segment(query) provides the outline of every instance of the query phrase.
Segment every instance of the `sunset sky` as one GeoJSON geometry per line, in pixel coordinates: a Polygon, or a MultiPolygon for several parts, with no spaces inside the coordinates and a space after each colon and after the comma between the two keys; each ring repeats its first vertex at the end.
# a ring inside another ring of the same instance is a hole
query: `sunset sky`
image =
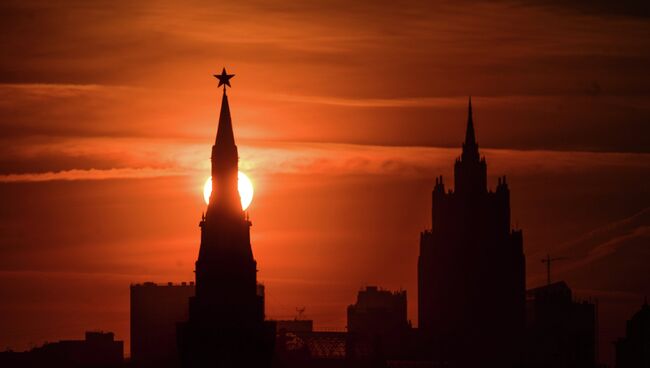
{"type": "Polygon", "coordinates": [[[612,362],[612,341],[624,333],[624,323],[650,293],[650,6],[646,2],[572,1],[259,1],[122,1],[2,1],[0,10],[0,348],[23,349],[64,338],[79,338],[88,328],[113,331],[129,344],[129,283],[193,281],[193,265],[198,253],[200,216],[205,207],[201,186],[209,174],[210,148],[216,132],[221,93],[213,76],[224,67],[234,75],[229,97],[242,168],[252,180],[256,191],[250,210],[253,249],[266,290],[266,311],[269,318],[292,318],[302,305],[318,329],[345,329],[345,309],[365,284],[408,290],[409,318],[417,325],[416,267],[420,232],[430,225],[431,190],[437,174],[452,184],[452,169],[464,135],[468,95],[472,96],[478,141],[488,163],[489,184],[494,189],[497,175],[509,176],[513,225],[523,229],[529,288],[545,283],[543,258],[547,253],[570,258],[553,266],[553,278],[566,280],[579,297],[599,300],[601,361],[612,362]]]}

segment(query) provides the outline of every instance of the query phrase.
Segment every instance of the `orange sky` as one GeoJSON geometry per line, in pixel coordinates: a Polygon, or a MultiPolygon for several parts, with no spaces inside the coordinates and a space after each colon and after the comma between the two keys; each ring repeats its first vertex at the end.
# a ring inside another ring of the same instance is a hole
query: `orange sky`
{"type": "Polygon", "coordinates": [[[21,349],[47,341],[78,337],[90,327],[111,330],[128,341],[128,286],[130,282],[190,280],[199,242],[198,221],[204,206],[200,187],[209,173],[209,152],[216,130],[219,94],[211,74],[225,67],[235,75],[230,101],[243,168],[255,183],[256,195],[250,208],[254,252],[267,290],[267,315],[277,318],[293,317],[296,306],[304,306],[318,328],[344,328],[345,306],[352,303],[360,286],[371,284],[408,290],[410,318],[416,323],[416,262],[419,234],[429,223],[430,193],[435,175],[443,174],[451,184],[451,170],[463,136],[467,96],[474,96],[476,130],[494,187],[494,176],[508,174],[512,195],[513,219],[524,231],[529,287],[545,282],[541,257],[548,252],[572,257],[555,269],[582,296],[600,299],[601,357],[611,362],[611,340],[623,332],[624,322],[650,292],[648,241],[650,237],[650,9],[631,1],[616,2],[504,1],[397,2],[381,1],[305,1],[289,4],[245,0],[233,2],[132,2],[8,1],[0,5],[0,289],[0,348],[21,349]]]}

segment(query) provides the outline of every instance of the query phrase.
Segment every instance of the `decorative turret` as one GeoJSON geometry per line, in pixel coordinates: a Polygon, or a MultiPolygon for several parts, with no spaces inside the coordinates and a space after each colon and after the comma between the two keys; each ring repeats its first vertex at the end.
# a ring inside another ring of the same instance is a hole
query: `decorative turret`
{"type": "Polygon", "coordinates": [[[441,174],[438,178],[437,176],[435,180],[434,192],[436,192],[443,193],[444,195],[445,189],[443,180],[443,176],[441,174]]]}
{"type": "Polygon", "coordinates": [[[497,192],[508,191],[508,186],[505,174],[504,176],[498,178],[498,182],[496,190],[497,192]]]}

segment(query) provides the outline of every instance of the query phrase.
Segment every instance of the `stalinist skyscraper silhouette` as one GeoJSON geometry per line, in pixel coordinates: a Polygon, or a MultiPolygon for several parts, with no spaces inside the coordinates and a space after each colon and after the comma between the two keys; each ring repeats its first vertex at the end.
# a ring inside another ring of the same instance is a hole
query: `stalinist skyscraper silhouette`
{"type": "Polygon", "coordinates": [[[256,280],[257,264],[253,256],[250,240],[251,223],[242,208],[238,187],[238,151],[235,142],[226,86],[230,86],[230,80],[234,75],[226,74],[225,67],[220,75],[215,75],[224,89],[217,133],[211,157],[212,192],[207,209],[200,222],[201,240],[198,258],[195,265],[196,289],[195,296],[190,299],[188,321],[178,326],[178,339],[181,362],[184,367],[263,367],[270,365],[274,340],[274,326],[264,321],[264,295],[256,280]]]}
{"type": "Polygon", "coordinates": [[[418,266],[418,306],[419,328],[423,336],[423,351],[434,359],[448,362],[454,366],[467,367],[487,366],[486,362],[501,367],[511,367],[519,364],[525,320],[525,264],[521,231],[511,229],[509,189],[505,177],[499,177],[495,192],[488,189],[486,160],[480,155],[474,127],[472,107],[470,98],[465,139],[460,157],[456,160],[454,170],[454,190],[446,191],[442,176],[438,177],[432,194],[432,228],[422,233],[418,266]]]}

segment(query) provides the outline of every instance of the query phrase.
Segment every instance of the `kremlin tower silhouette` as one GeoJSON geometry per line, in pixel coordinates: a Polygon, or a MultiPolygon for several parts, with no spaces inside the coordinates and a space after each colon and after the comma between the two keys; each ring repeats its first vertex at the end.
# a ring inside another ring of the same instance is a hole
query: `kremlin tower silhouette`
{"type": "Polygon", "coordinates": [[[432,196],[432,228],[421,233],[420,252],[418,262],[418,314],[423,354],[435,359],[449,362],[455,366],[480,366],[486,362],[493,362],[504,368],[520,364],[522,339],[525,325],[525,267],[522,232],[511,229],[509,191],[505,176],[499,178],[495,192],[487,189],[487,162],[480,156],[475,134],[470,98],[466,134],[461,156],[456,160],[454,170],[454,190],[446,191],[442,176],[437,178],[432,196]]]}
{"type": "Polygon", "coordinates": [[[224,88],[216,140],[212,150],[211,161],[212,191],[207,210],[200,221],[201,241],[198,258],[195,265],[196,288],[195,295],[190,298],[188,321],[178,325],[178,342],[182,367],[263,367],[270,366],[275,337],[274,324],[264,321],[264,302],[263,287],[256,282],[257,264],[253,256],[250,241],[250,231],[251,223],[242,208],[238,187],[238,151],[235,143],[226,87],[234,75],[228,75],[224,69],[220,75],[215,75],[224,88]]]}

